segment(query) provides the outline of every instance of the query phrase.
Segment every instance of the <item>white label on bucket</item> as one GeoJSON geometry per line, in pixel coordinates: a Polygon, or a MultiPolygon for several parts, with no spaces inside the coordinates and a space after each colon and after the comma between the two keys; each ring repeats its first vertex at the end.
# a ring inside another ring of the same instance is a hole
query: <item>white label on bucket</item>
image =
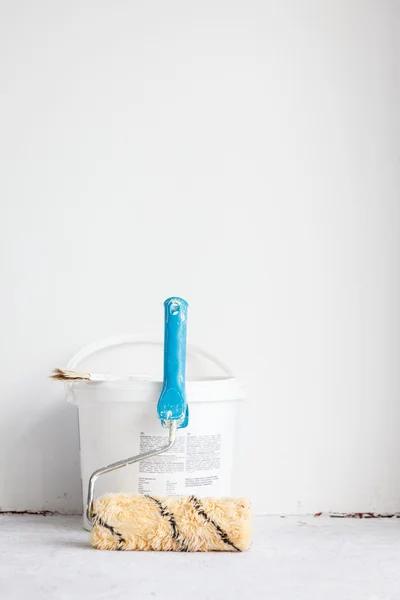
{"type": "MultiPolygon", "coordinates": [[[[218,486],[220,477],[221,445],[222,437],[221,433],[206,435],[196,435],[192,433],[178,432],[177,438],[173,447],[167,452],[145,460],[139,463],[138,493],[143,494],[170,495],[192,494],[203,495],[212,495],[218,486]]],[[[140,453],[157,448],[165,444],[165,436],[152,435],[141,431],[140,440],[140,453]]]]}

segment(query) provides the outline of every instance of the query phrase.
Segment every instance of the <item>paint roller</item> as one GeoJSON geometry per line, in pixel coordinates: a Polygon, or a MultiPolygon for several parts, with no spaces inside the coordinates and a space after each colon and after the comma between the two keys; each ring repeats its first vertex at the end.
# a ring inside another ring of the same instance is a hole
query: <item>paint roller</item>
{"type": "Polygon", "coordinates": [[[202,498],[192,495],[185,497],[162,497],[149,495],[121,494],[107,494],[95,500],[95,484],[98,478],[110,472],[166,452],[173,447],[178,429],[187,427],[189,420],[189,408],[186,401],[185,384],[187,315],[188,303],[176,296],[166,300],[164,304],[165,323],[164,334],[164,377],[162,391],[156,408],[161,426],[168,429],[168,440],[164,446],[105,466],[95,471],[89,479],[86,513],[86,518],[91,526],[91,543],[96,549],[111,550],[142,550],[191,552],[202,551],[222,551],[239,552],[248,549],[251,540],[250,525],[250,506],[248,500],[241,498],[202,498]]]}

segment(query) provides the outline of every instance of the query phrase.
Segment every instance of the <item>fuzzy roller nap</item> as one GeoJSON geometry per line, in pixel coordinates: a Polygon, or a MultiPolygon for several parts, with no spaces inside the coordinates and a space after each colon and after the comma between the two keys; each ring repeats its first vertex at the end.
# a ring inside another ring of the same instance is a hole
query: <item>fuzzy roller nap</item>
{"type": "Polygon", "coordinates": [[[183,552],[224,551],[240,552],[247,549],[250,543],[250,511],[248,501],[243,499],[219,498],[173,497],[144,496],[129,494],[108,494],[95,501],[94,505],[91,541],[95,548],[104,550],[175,551],[183,552]]]}

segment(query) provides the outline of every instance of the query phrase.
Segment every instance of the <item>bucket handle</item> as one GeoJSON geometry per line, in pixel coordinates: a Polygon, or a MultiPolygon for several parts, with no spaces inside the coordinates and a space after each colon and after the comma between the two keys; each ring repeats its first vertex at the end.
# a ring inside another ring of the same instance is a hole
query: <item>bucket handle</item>
{"type": "MultiPolygon", "coordinates": [[[[158,338],[146,335],[137,335],[125,334],[107,338],[91,343],[80,350],[69,360],[67,368],[72,370],[76,368],[82,360],[104,349],[122,345],[139,344],[163,346],[163,342],[158,338]]],[[[212,354],[195,345],[188,344],[187,349],[187,355],[196,356],[204,358],[220,368],[228,377],[233,378],[234,374],[228,365],[212,354]]]]}

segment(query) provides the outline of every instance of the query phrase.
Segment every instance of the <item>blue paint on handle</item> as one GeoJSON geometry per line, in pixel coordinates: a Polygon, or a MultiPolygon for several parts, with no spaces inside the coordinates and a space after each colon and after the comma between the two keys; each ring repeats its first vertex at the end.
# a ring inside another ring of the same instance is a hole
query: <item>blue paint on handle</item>
{"type": "Polygon", "coordinates": [[[186,403],[185,378],[186,362],[186,340],[188,303],[180,297],[173,297],[168,299],[164,302],[165,316],[164,345],[164,378],[162,391],[157,407],[158,415],[164,427],[166,421],[173,420],[179,421],[178,428],[182,428],[188,426],[188,407],[186,403]]]}

